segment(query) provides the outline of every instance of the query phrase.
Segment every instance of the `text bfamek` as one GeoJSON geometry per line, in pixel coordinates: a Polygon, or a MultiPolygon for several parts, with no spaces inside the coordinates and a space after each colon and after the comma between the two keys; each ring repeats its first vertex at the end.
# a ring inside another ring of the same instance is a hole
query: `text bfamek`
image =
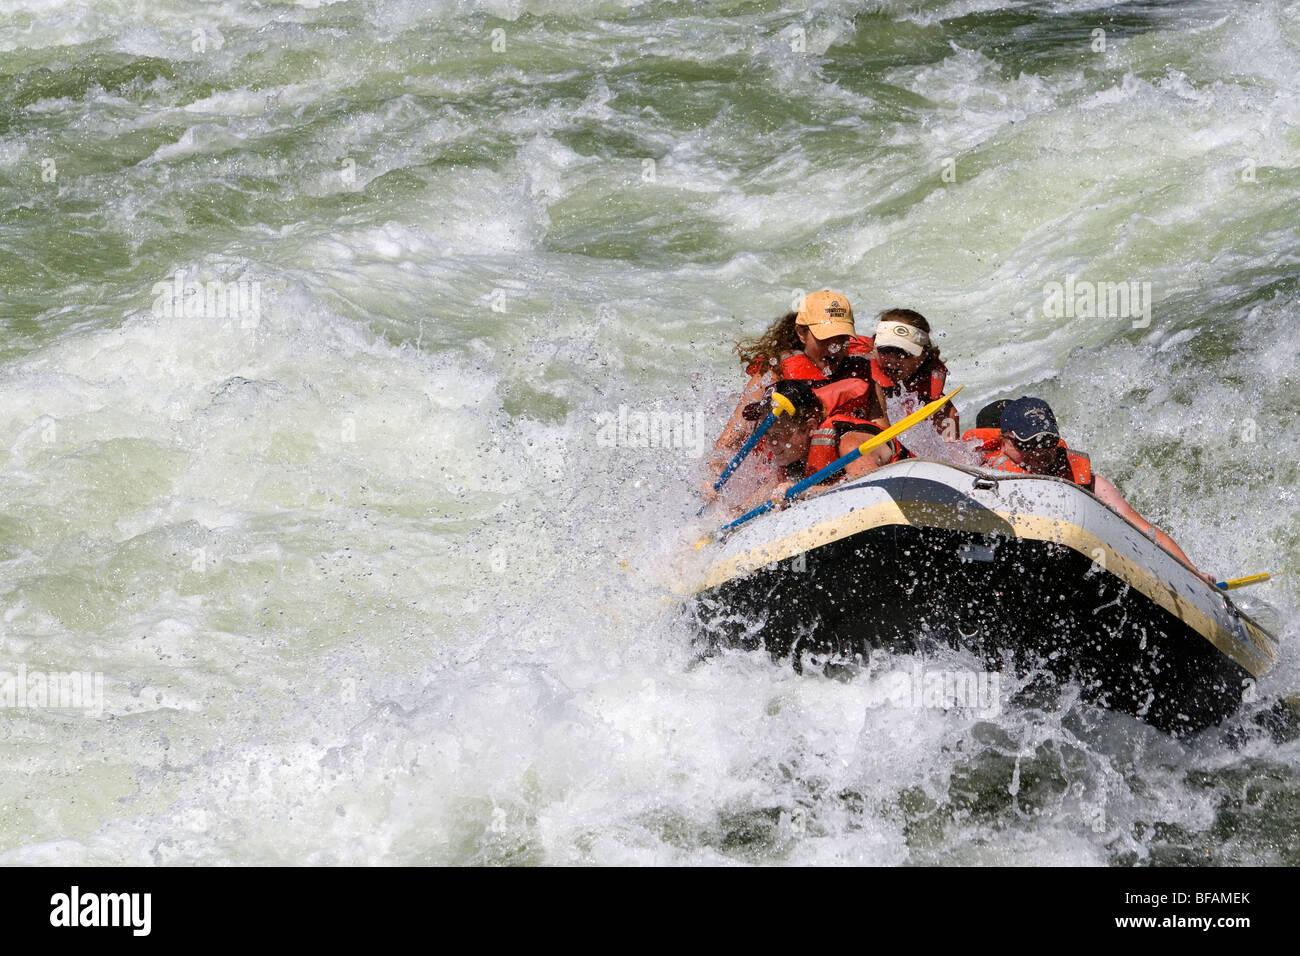
{"type": "Polygon", "coordinates": [[[52,896],[50,922],[54,927],[132,927],[134,936],[149,936],[151,927],[151,893],[89,893],[82,896],[77,885],[73,885],[69,893],[59,893],[52,896]]]}
{"type": "Polygon", "coordinates": [[[1134,904],[1149,905],[1157,908],[1163,904],[1248,904],[1250,893],[1246,892],[1199,892],[1193,893],[1179,892],[1155,894],[1125,893],[1125,904],[1134,904]]]}

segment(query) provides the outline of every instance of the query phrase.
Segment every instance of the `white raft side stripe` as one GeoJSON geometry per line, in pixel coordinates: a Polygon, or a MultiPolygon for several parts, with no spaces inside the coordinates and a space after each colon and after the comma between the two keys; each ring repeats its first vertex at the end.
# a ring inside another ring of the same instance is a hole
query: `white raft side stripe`
{"type": "Polygon", "coordinates": [[[1120,578],[1196,631],[1253,677],[1259,677],[1272,666],[1274,655],[1261,651],[1227,629],[1218,620],[1178,593],[1143,565],[1122,554],[1087,530],[1068,522],[1043,516],[1004,513],[1004,518],[1014,526],[1018,537],[1062,544],[1091,559],[1095,550],[1101,550],[1106,556],[1105,566],[1107,571],[1120,578]]]}
{"type": "MultiPolygon", "coordinates": [[[[1180,596],[1142,565],[1132,561],[1086,530],[1072,523],[1042,516],[992,512],[999,518],[1012,526],[1018,537],[1063,544],[1092,560],[1094,549],[1101,549],[1106,556],[1107,569],[1189,626],[1255,678],[1271,668],[1273,655],[1262,653],[1239,639],[1213,617],[1180,596]]],[[[709,567],[703,586],[695,589],[695,593],[708,590],[770,564],[876,527],[911,524],[897,501],[890,501],[860,509],[772,541],[709,567]]],[[[902,503],[908,507],[925,507],[929,513],[957,510],[922,501],[902,503]]],[[[1265,652],[1273,650],[1265,644],[1265,652]]]]}
{"type": "MultiPolygon", "coordinates": [[[[807,514],[821,506],[827,515],[826,522],[834,521],[845,513],[838,506],[842,496],[863,492],[873,492],[872,497],[878,501],[891,499],[891,493],[882,486],[885,481],[899,479],[918,481],[924,485],[939,483],[955,491],[950,478],[931,474],[937,466],[945,472],[964,473],[969,476],[1003,483],[1026,482],[1032,485],[1062,486],[1092,499],[1099,507],[1111,510],[1091,493],[1068,480],[1054,477],[1011,473],[980,469],[929,459],[909,459],[882,466],[868,474],[833,487],[830,494],[806,497],[797,502],[800,514],[807,514]]],[[[732,558],[746,552],[736,549],[744,539],[755,537],[762,522],[755,521],[733,533],[723,547],[723,552],[731,552],[732,558]]],[[[980,501],[980,509],[963,516],[962,527],[978,531],[985,530],[978,525],[980,513],[994,516],[993,506],[980,501]]],[[[942,507],[941,503],[928,499],[912,499],[909,504],[942,507]]],[[[770,522],[788,515],[789,511],[777,511],[764,516],[763,521],[770,522]]],[[[872,509],[874,504],[856,505],[853,510],[872,509]]],[[[992,524],[1005,525],[1004,521],[997,519],[992,524]]],[[[763,542],[764,547],[773,542],[763,542]]],[[[989,531],[997,530],[990,525],[989,531]]]]}
{"type": "Polygon", "coordinates": [[[769,564],[789,558],[872,528],[889,525],[910,524],[896,502],[891,499],[876,505],[856,509],[852,512],[773,540],[751,550],[711,565],[707,570],[704,584],[695,589],[695,593],[711,589],[734,578],[745,575],[769,564]]]}

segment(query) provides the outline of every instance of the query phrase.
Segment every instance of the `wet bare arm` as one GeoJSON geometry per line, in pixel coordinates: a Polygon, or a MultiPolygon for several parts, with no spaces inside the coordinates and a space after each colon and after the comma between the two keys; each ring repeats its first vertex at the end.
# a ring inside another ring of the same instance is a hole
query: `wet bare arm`
{"type": "MultiPolygon", "coordinates": [[[[842,473],[844,478],[853,478],[862,476],[889,462],[894,457],[894,448],[892,442],[883,445],[860,457],[846,467],[842,473]]],[[[871,391],[872,401],[869,413],[875,415],[869,421],[882,431],[890,427],[890,423],[883,394],[878,383],[874,383],[871,391]]],[[[850,431],[841,437],[838,452],[840,458],[849,453],[874,436],[868,432],[850,431]]]]}
{"type": "MultiPolygon", "coordinates": [[[[865,475],[890,462],[895,452],[892,442],[888,442],[861,456],[847,466],[843,473],[846,479],[865,475]]],[[[848,432],[841,439],[839,449],[840,456],[846,455],[874,436],[866,432],[848,432]]],[[[888,417],[883,417],[872,422],[882,429],[889,427],[888,417]]]]}
{"type": "Polygon", "coordinates": [[[1097,497],[1135,525],[1144,535],[1153,536],[1156,542],[1195,573],[1211,583],[1215,580],[1213,576],[1200,571],[1175,542],[1165,533],[1145,519],[1130,506],[1113,483],[1097,474],[1094,489],[1097,497]]]}

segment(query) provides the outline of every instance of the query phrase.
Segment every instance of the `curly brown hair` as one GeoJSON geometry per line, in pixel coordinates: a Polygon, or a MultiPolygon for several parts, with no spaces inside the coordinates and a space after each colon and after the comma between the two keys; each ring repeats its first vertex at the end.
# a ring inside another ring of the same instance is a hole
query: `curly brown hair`
{"type": "MultiPolygon", "coordinates": [[[[918,312],[908,309],[896,308],[882,311],[877,319],[877,323],[890,321],[902,323],[924,331],[928,338],[932,332],[929,321],[918,312]]],[[[925,346],[927,360],[940,360],[940,349],[931,342],[925,346]]]]}
{"type": "Polygon", "coordinates": [[[781,377],[781,355],[791,351],[802,351],[803,345],[798,336],[796,329],[797,312],[791,311],[777,319],[767,330],[755,337],[739,340],[734,349],[744,366],[748,368],[757,364],[781,377]]]}

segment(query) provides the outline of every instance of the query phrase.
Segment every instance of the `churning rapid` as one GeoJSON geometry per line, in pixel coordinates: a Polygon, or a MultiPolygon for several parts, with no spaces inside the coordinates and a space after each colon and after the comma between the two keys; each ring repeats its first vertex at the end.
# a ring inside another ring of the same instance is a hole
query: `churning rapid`
{"type": "Polygon", "coordinates": [[[1296,312],[1300,305],[1300,2],[1124,4],[995,0],[634,2],[301,0],[296,4],[9,0],[0,23],[0,678],[8,682],[0,715],[0,863],[755,863],[1300,864],[1300,747],[1259,732],[1251,713],[1300,686],[1293,573],[1300,569],[1296,312]],[[730,347],[789,309],[802,291],[828,287],[850,294],[861,325],[885,307],[917,308],[932,321],[968,422],[987,400],[1033,393],[1052,402],[1065,436],[1200,565],[1224,578],[1267,570],[1277,577],[1241,600],[1267,603],[1284,651],[1239,719],[1183,742],[1075,699],[1013,705],[1009,674],[992,709],[895,706],[880,691],[893,673],[963,664],[956,651],[884,660],[847,681],[800,675],[761,654],[730,653],[696,664],[679,595],[685,544],[710,526],[694,519],[701,462],[746,378],[730,347]],[[1064,283],[1125,283],[1145,308],[1059,308],[1064,283]]]}

